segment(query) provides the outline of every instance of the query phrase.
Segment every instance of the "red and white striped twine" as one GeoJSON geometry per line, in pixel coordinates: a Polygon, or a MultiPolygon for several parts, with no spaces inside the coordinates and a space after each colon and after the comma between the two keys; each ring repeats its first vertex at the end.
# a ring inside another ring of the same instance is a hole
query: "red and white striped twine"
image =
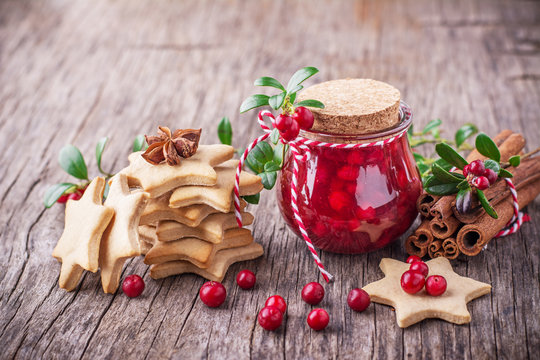
{"type": "MultiPolygon", "coordinates": [[[[407,129],[406,128],[397,134],[387,139],[368,143],[344,144],[322,142],[308,139],[299,136],[294,140],[287,142],[282,139],[280,141],[289,145],[293,159],[293,170],[291,184],[291,207],[293,211],[294,217],[300,232],[318,268],[326,282],[332,281],[333,277],[325,268],[311,240],[308,235],[297,205],[299,188],[298,184],[299,162],[304,160],[310,155],[310,151],[307,145],[344,149],[350,149],[363,148],[373,146],[382,146],[392,142],[400,138],[405,134],[407,129]]],[[[234,190],[234,199],[236,219],[239,227],[242,227],[242,223],[239,188],[240,176],[245,161],[249,152],[260,142],[265,140],[270,136],[272,129],[267,126],[264,121],[264,117],[268,117],[271,119],[272,127],[275,127],[275,118],[271,112],[265,110],[259,112],[258,117],[259,124],[265,133],[252,142],[246,149],[241,158],[237,169],[234,190]]],[[[407,121],[412,115],[410,107],[401,101],[400,111],[400,115],[403,121],[407,121]]]]}
{"type": "Polygon", "coordinates": [[[495,236],[495,238],[502,237],[512,234],[518,231],[521,226],[524,222],[530,221],[529,215],[519,211],[519,207],[517,195],[517,192],[513,183],[511,179],[505,178],[506,183],[510,190],[513,200],[514,214],[512,218],[506,226],[505,228],[498,232],[495,236]]]}

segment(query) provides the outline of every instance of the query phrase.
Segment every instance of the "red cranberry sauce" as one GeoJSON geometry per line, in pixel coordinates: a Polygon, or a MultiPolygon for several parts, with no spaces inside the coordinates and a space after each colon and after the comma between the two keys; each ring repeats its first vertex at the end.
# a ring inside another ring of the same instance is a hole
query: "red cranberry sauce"
{"type": "MultiPolygon", "coordinates": [[[[396,239],[405,232],[414,220],[417,214],[415,203],[421,192],[422,186],[416,165],[406,135],[386,145],[354,149],[342,149],[310,146],[311,154],[307,161],[299,164],[299,172],[298,183],[299,187],[298,202],[299,211],[308,233],[315,246],[327,251],[342,253],[364,253],[383,247],[396,239]]],[[[286,161],[277,186],[277,196],[281,212],[289,226],[300,236],[291,207],[291,185],[293,166],[293,159],[289,156],[286,161]]]]}

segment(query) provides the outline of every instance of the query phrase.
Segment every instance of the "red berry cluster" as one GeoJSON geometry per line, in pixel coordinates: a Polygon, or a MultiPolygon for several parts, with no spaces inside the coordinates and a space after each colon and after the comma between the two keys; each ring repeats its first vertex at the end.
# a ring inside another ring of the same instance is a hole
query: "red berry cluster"
{"type": "Polygon", "coordinates": [[[301,106],[297,107],[292,115],[286,113],[282,113],[276,120],[275,125],[284,141],[292,141],[298,136],[300,129],[309,130],[313,126],[314,118],[312,112],[308,109],[301,106]]]}
{"type": "Polygon", "coordinates": [[[432,296],[437,296],[441,295],[446,291],[447,283],[444,277],[439,275],[434,275],[427,277],[429,270],[428,266],[417,256],[412,255],[407,260],[411,267],[401,275],[401,286],[404,291],[410,294],[415,294],[422,290],[425,286],[427,293],[432,296]]]}
{"type": "Polygon", "coordinates": [[[69,200],[79,200],[82,196],[84,193],[86,189],[86,187],[78,189],[75,192],[67,194],[64,194],[60,196],[57,201],[59,203],[65,203],[69,200]]]}
{"type": "Polygon", "coordinates": [[[469,183],[473,186],[480,190],[484,190],[497,181],[498,175],[491,169],[485,167],[484,163],[480,160],[475,160],[463,168],[463,175],[469,179],[469,183]]]}

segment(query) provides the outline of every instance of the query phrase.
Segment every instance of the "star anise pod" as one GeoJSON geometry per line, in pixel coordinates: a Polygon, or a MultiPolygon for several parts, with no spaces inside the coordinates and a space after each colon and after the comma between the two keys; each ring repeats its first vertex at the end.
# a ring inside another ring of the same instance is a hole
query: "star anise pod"
{"type": "Polygon", "coordinates": [[[197,150],[201,132],[202,129],[178,129],[171,134],[171,131],[168,127],[160,126],[158,132],[158,136],[145,136],[146,141],[149,146],[142,156],[147,162],[156,165],[166,161],[168,165],[172,166],[180,164],[180,158],[188,158],[195,154],[197,150]]]}

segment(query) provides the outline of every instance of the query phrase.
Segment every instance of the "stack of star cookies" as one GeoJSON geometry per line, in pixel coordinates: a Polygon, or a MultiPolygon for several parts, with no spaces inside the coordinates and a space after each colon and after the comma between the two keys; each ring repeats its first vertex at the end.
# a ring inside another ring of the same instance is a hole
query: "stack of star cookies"
{"type": "MultiPolygon", "coordinates": [[[[142,254],[146,254],[144,262],[151,265],[150,276],[156,279],[183,273],[194,273],[214,281],[221,281],[230,265],[235,262],[253,259],[263,254],[262,246],[254,242],[250,230],[238,227],[234,211],[233,191],[238,160],[231,160],[234,148],[224,145],[200,145],[195,155],[175,166],[165,164],[153,165],[148,163],[137,153],[130,155],[130,165],[121,172],[127,175],[130,185],[140,187],[151,196],[140,219],[139,236],[142,254]]],[[[240,196],[258,194],[263,188],[260,177],[242,171],[240,178],[240,196]]],[[[250,225],[253,221],[253,216],[244,210],[247,203],[241,202],[243,225],[250,225]]]]}

